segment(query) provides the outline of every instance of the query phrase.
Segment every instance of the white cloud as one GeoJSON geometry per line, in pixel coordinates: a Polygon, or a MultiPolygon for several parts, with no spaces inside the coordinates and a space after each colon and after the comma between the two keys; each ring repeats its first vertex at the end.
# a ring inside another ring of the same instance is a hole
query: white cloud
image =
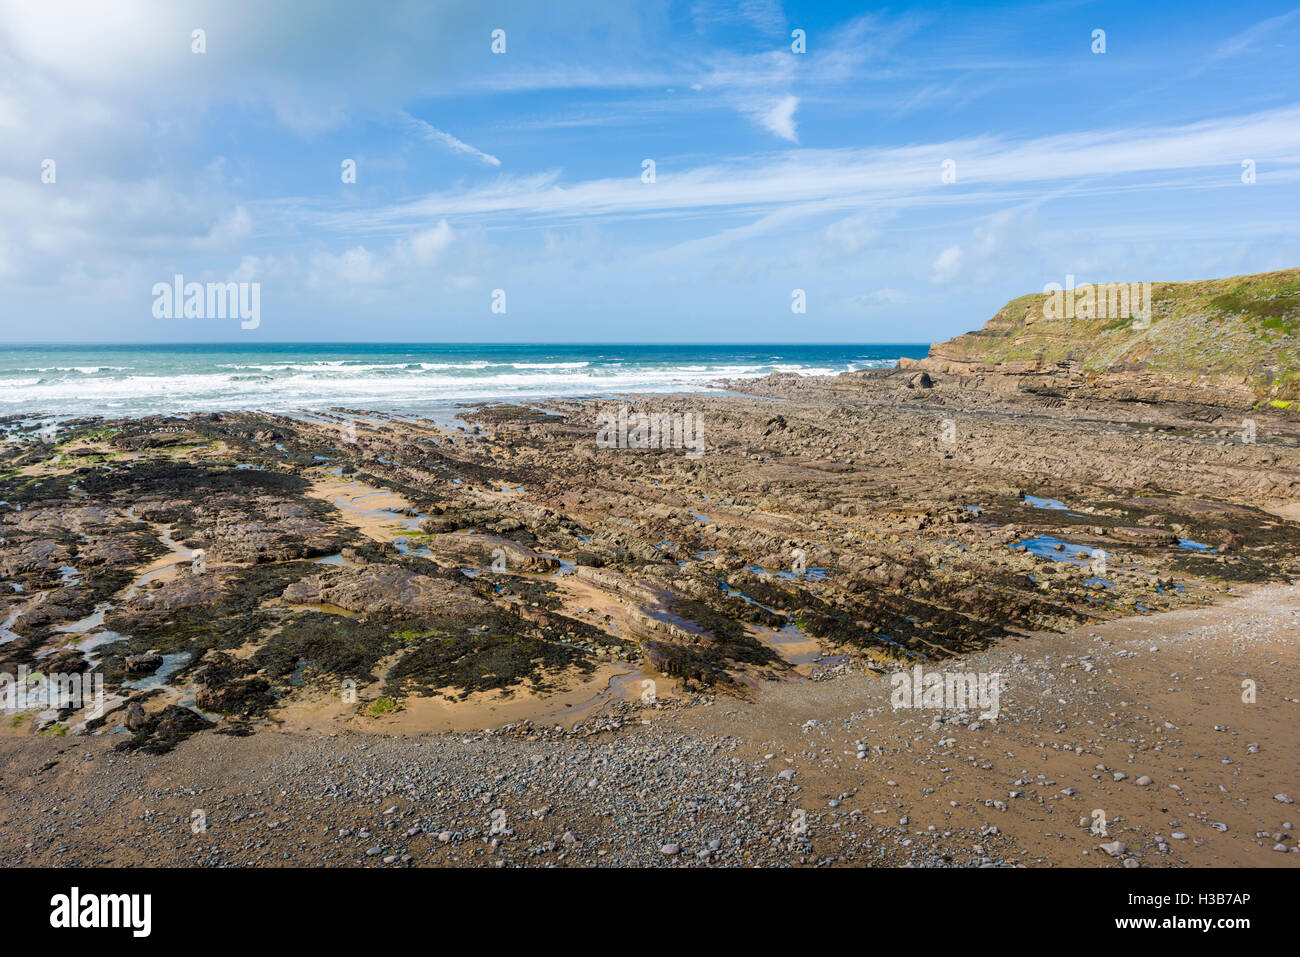
{"type": "MultiPolygon", "coordinates": [[[[381,251],[375,252],[363,245],[356,245],[336,255],[326,251],[317,251],[311,258],[310,284],[318,287],[369,286],[381,283],[398,284],[439,278],[430,274],[429,268],[441,263],[454,240],[454,230],[445,218],[434,226],[416,231],[399,239],[381,251]]],[[[246,259],[240,269],[254,267],[246,259]]]]}
{"type": "Polygon", "coordinates": [[[797,144],[798,138],[794,120],[794,114],[799,104],[798,96],[786,95],[773,103],[765,110],[758,111],[756,116],[761,126],[781,138],[797,144]]]}
{"type": "Polygon", "coordinates": [[[253,231],[250,215],[243,206],[238,206],[232,212],[215,223],[201,244],[218,250],[233,248],[251,236],[253,231]]]}
{"type": "Polygon", "coordinates": [[[436,226],[413,234],[409,239],[399,240],[395,247],[395,258],[424,266],[432,265],[452,243],[454,234],[452,228],[446,219],[442,219],[436,226]]]}
{"type": "Polygon", "coordinates": [[[943,250],[932,264],[932,271],[931,282],[938,284],[945,284],[953,282],[961,271],[964,255],[961,245],[955,244],[943,250]]]}
{"type": "Polygon", "coordinates": [[[311,285],[320,286],[334,285],[340,282],[351,285],[364,285],[382,282],[387,276],[387,267],[378,261],[374,254],[359,244],[336,256],[325,252],[317,253],[312,259],[311,285]]]}
{"type": "Polygon", "coordinates": [[[877,223],[880,214],[859,213],[838,221],[826,227],[825,234],[828,241],[847,255],[853,255],[875,242],[879,237],[881,231],[877,223]]]}

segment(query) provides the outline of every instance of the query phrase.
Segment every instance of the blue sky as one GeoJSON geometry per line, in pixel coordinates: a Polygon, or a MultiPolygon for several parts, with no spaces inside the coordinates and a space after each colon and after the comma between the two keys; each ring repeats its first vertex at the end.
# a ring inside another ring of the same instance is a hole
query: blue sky
{"type": "Polygon", "coordinates": [[[677,2],[268,3],[0,3],[0,337],[7,341],[340,341],[907,342],[939,340],[979,326],[1008,299],[1072,275],[1083,281],[1189,280],[1300,266],[1300,8],[1286,3],[800,4],[758,0],[677,2]],[[180,272],[187,280],[260,282],[262,324],[252,331],[224,319],[155,319],[151,288],[180,272]],[[791,313],[792,290],[804,290],[807,313],[791,313]],[[356,161],[356,183],[341,182],[341,163],[356,161]],[[792,30],[805,31],[806,53],[792,52],[792,30]],[[505,53],[492,53],[492,31],[505,31],[505,53]],[[496,289],[505,290],[505,314],[490,310],[496,289]],[[193,53],[193,30],[204,30],[206,53],[193,53]],[[1093,53],[1093,31],[1105,30],[1105,53],[1093,53]],[[655,182],[642,182],[643,160],[655,161],[655,182]],[[40,178],[46,159],[55,160],[55,183],[40,178]],[[1243,183],[1243,161],[1254,160],[1255,183],[1243,183]],[[943,182],[944,161],[953,161],[957,181],[943,182]]]}

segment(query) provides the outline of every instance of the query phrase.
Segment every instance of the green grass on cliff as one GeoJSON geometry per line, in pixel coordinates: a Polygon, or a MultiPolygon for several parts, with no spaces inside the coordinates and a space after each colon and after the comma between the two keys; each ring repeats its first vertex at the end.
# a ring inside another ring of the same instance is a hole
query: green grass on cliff
{"type": "Polygon", "coordinates": [[[931,355],[943,359],[992,364],[1027,363],[1049,366],[1067,361],[1089,372],[1147,370],[1187,381],[1207,377],[1238,382],[1252,389],[1261,401],[1287,403],[1300,397],[1300,269],[1198,282],[1152,284],[1150,326],[1137,329],[1133,316],[1088,319],[1044,318],[1045,293],[1030,294],[1010,301],[981,329],[931,347],[931,355]]]}

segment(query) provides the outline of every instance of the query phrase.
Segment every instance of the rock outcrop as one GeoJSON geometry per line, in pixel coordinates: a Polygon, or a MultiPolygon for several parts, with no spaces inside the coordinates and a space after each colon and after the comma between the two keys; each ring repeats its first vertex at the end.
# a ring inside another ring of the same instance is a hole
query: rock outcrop
{"type": "MultiPolygon", "coordinates": [[[[1283,410],[1295,407],[1300,391],[1300,269],[1198,282],[1148,284],[1149,293],[1138,292],[1138,284],[1098,284],[1052,293],[1029,294],[1010,301],[980,329],[932,346],[926,359],[901,359],[900,369],[952,376],[1007,376],[1013,381],[1002,386],[1029,392],[1081,393],[1096,398],[1124,401],[1198,403],[1245,410],[1265,402],[1283,410]]],[[[915,375],[906,384],[916,388],[915,375]]]]}

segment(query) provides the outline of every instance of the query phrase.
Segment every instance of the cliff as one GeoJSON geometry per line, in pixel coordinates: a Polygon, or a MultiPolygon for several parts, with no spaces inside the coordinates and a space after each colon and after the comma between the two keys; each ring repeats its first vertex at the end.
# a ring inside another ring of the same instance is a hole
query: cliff
{"type": "Polygon", "coordinates": [[[899,366],[947,374],[999,374],[1041,379],[1071,379],[1123,399],[1127,390],[1135,399],[1152,390],[1176,393],[1165,398],[1200,398],[1230,405],[1268,404],[1278,408],[1300,409],[1300,268],[1197,282],[1134,284],[1123,292],[1132,294],[1125,303],[1117,285],[1024,295],[1009,302],[980,329],[931,346],[927,359],[902,361],[899,366]]]}

